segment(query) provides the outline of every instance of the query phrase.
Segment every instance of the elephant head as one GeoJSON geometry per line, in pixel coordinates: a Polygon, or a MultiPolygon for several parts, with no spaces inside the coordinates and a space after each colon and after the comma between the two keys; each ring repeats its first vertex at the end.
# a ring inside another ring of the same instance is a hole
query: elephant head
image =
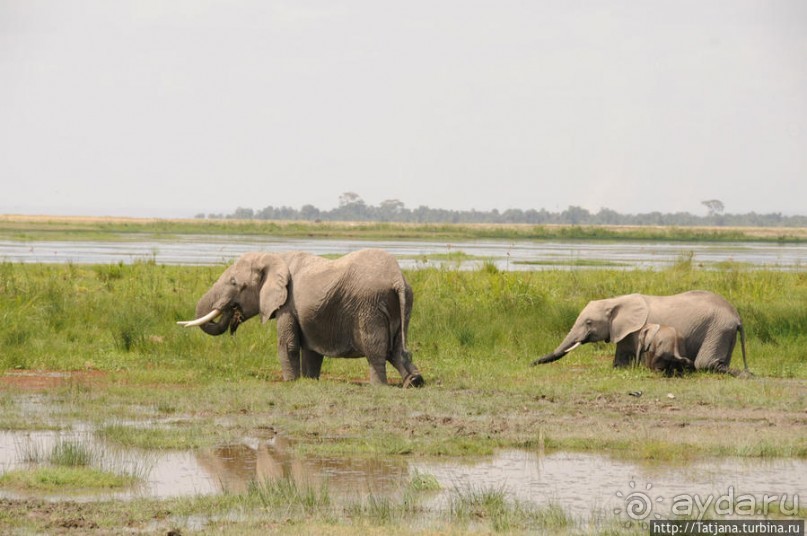
{"type": "Polygon", "coordinates": [[[636,294],[632,294],[614,298],[591,301],[583,309],[566,337],[554,351],[532,362],[533,366],[558,360],[582,344],[593,342],[609,342],[618,343],[630,334],[639,331],[647,320],[649,313],[649,307],[643,296],[636,294]]]}
{"type": "Polygon", "coordinates": [[[229,328],[232,334],[242,322],[260,314],[263,322],[269,320],[286,301],[288,296],[289,268],[283,258],[277,254],[251,253],[242,255],[235,263],[228,267],[210,289],[197,303],[196,312],[196,320],[177,323],[186,327],[198,326],[206,333],[213,335],[221,335],[229,328]]]}
{"type": "MultiPolygon", "coordinates": [[[[662,326],[658,324],[650,323],[642,327],[637,336],[636,353],[635,359],[638,362],[643,354],[647,354],[652,351],[653,344],[662,326]]],[[[675,335],[674,330],[672,335],[675,335]]]]}

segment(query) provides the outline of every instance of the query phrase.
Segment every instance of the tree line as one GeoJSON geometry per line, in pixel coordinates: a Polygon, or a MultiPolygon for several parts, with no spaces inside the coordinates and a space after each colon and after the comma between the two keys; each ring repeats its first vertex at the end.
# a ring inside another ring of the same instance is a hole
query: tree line
{"type": "Polygon", "coordinates": [[[368,205],[357,193],[347,192],[340,196],[338,207],[328,210],[322,210],[309,204],[297,209],[287,206],[275,207],[270,205],[258,210],[240,207],[230,214],[197,214],[196,218],[254,220],[352,221],[369,221],[413,223],[459,223],[518,224],[621,225],[712,226],[807,227],[807,216],[795,215],[791,216],[774,213],[761,214],[754,212],[739,214],[724,213],[723,203],[718,200],[702,201],[709,212],[705,215],[697,215],[687,212],[666,213],[652,212],[637,214],[623,214],[607,208],[594,212],[578,206],[571,206],[560,212],[551,212],[544,209],[515,209],[482,211],[474,210],[451,210],[427,207],[422,205],[414,209],[407,208],[401,200],[393,199],[382,201],[378,206],[368,205]]]}

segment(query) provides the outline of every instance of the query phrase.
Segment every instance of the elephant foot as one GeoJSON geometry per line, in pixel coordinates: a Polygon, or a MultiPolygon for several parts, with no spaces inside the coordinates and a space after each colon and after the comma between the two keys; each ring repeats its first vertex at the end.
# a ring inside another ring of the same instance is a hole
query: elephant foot
{"type": "Polygon", "coordinates": [[[412,387],[422,387],[426,384],[421,375],[417,374],[410,374],[405,378],[402,386],[404,389],[412,387]]]}

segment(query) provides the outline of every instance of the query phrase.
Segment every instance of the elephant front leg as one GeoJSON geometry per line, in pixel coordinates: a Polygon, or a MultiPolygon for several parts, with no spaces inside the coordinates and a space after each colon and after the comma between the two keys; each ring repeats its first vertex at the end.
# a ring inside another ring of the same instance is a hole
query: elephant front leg
{"type": "Polygon", "coordinates": [[[639,342],[635,333],[629,335],[617,344],[616,347],[613,365],[616,368],[628,367],[637,363],[640,352],[637,352],[637,346],[639,342]]]}
{"type": "Polygon", "coordinates": [[[686,357],[678,355],[673,355],[671,358],[671,362],[672,362],[683,371],[695,371],[695,366],[694,361],[686,357]]]}
{"type": "Polygon", "coordinates": [[[308,349],[303,348],[301,351],[302,355],[302,376],[305,378],[310,378],[319,379],[321,368],[323,361],[323,355],[308,349]]]}
{"type": "Polygon", "coordinates": [[[300,375],[300,341],[299,328],[290,313],[279,316],[277,321],[278,341],[278,358],[280,362],[284,381],[296,380],[300,375]]]}

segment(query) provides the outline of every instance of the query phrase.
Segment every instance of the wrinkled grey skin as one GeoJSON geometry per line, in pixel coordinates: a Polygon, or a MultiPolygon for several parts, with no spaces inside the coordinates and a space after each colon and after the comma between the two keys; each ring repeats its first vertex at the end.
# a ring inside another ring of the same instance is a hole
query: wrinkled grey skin
{"type": "Polygon", "coordinates": [[[637,336],[636,362],[644,365],[652,370],[664,372],[667,376],[679,375],[686,371],[691,371],[695,370],[694,362],[687,357],[681,355],[681,349],[685,348],[685,341],[678,331],[672,326],[653,324],[646,324],[639,332],[637,336]]]}
{"type": "Polygon", "coordinates": [[[371,384],[387,384],[386,361],[390,362],[400,373],[405,386],[421,386],[423,380],[406,347],[406,339],[413,301],[413,293],[394,257],[379,249],[365,249],[331,260],[301,252],[274,254],[254,252],[244,254],[231,265],[197,304],[196,317],[201,318],[216,308],[222,312],[218,320],[213,320],[199,326],[209,335],[220,335],[229,329],[233,333],[241,323],[259,314],[264,323],[272,318],[277,318],[278,354],[285,381],[300,377],[319,378],[323,357],[366,357],[370,365],[371,384]]]}
{"type": "Polygon", "coordinates": [[[553,352],[533,361],[532,365],[547,363],[558,360],[580,344],[603,341],[616,343],[614,367],[622,367],[635,363],[638,333],[648,323],[670,326],[676,330],[685,341],[680,354],[693,358],[695,369],[738,374],[729,367],[738,331],[741,336],[743,360],[747,372],[744,329],[739,315],[734,307],[719,295],[706,291],[691,291],[669,296],[656,296],[633,294],[589,302],[581,312],[566,338],[553,352]]]}

